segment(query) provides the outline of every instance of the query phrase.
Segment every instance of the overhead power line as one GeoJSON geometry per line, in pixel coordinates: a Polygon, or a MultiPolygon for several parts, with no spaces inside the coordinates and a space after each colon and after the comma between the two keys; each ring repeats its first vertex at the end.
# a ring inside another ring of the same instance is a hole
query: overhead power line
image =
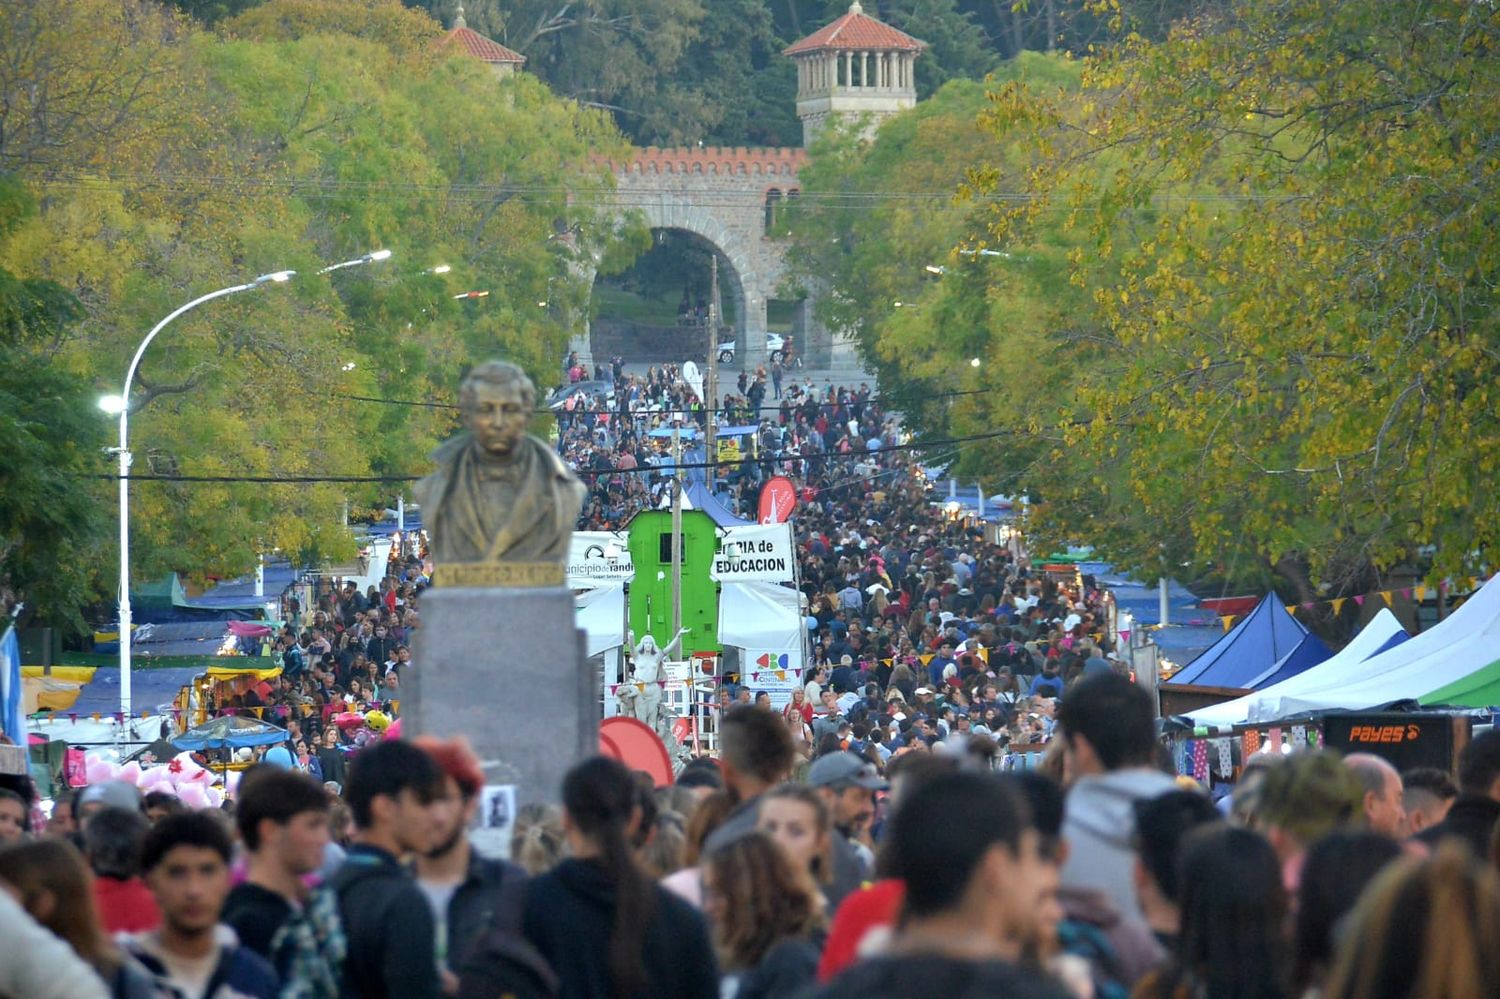
{"type": "MultiPolygon", "coordinates": [[[[716,468],[764,461],[773,463],[796,460],[811,462],[855,461],[888,452],[918,450],[934,447],[947,447],[1000,438],[1030,436],[1033,431],[1006,428],[979,434],[882,446],[877,452],[827,453],[750,457],[712,462],[678,463],[666,467],[646,465],[631,469],[579,469],[576,473],[582,476],[608,476],[624,474],[669,474],[675,471],[716,468]]],[[[153,482],[238,483],[263,484],[360,483],[386,483],[415,481],[424,476],[412,474],[353,476],[315,475],[229,475],[152,474],[128,475],[132,481],[153,482]]],[[[117,474],[98,473],[87,478],[117,481],[122,477],[117,474]]]]}

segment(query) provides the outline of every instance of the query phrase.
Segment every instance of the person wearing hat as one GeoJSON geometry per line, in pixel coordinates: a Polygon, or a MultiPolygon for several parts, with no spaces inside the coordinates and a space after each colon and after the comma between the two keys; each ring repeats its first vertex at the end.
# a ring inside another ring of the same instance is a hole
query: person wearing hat
{"type": "Polygon", "coordinates": [[[889,785],[880,777],[874,764],[850,752],[841,751],[820,756],[809,768],[807,782],[827,805],[833,818],[833,882],[828,891],[830,907],[835,907],[842,899],[868,879],[873,863],[873,854],[857,840],[867,834],[874,815],[874,791],[887,789],[889,785]]]}

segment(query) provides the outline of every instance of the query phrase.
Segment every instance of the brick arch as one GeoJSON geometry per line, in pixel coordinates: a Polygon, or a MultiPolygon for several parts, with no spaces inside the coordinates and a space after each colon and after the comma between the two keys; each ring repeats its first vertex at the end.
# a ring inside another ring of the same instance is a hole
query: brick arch
{"type": "MultiPolygon", "coordinates": [[[[733,147],[671,148],[645,147],[631,150],[623,160],[610,163],[616,179],[616,202],[621,216],[637,213],[652,230],[672,229],[689,233],[715,248],[734,276],[733,288],[721,281],[721,288],[739,300],[738,362],[752,367],[765,361],[766,300],[777,296],[785,270],[785,244],[767,236],[767,191],[775,187],[784,198],[801,187],[796,177],[807,156],[801,148],[755,148],[733,147]]],[[[807,323],[799,348],[811,361],[830,347],[826,332],[807,323]]],[[[577,274],[592,286],[596,264],[583,260],[577,274]]],[[[587,354],[586,339],[573,345],[587,354]]],[[[804,315],[811,315],[810,303],[804,303],[804,315]]]]}

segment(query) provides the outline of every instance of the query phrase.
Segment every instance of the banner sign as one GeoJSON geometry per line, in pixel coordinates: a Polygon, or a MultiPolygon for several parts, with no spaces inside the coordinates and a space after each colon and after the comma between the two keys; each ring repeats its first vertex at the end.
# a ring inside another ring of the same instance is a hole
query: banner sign
{"type": "Polygon", "coordinates": [[[780,524],[725,528],[719,551],[714,556],[710,575],[712,579],[722,582],[762,581],[771,582],[794,582],[795,552],[790,524],[780,524]]]}
{"type": "Polygon", "coordinates": [[[629,580],[634,576],[634,566],[625,533],[604,531],[576,531],[572,534],[565,575],[570,585],[629,580]]]}
{"type": "Polygon", "coordinates": [[[792,482],[786,476],[775,476],[768,480],[762,488],[759,499],[759,522],[764,525],[780,523],[789,520],[796,506],[796,491],[792,482]]]}
{"type": "Polygon", "coordinates": [[[793,689],[804,685],[802,663],[800,654],[777,651],[746,651],[747,669],[741,676],[741,683],[756,693],[765,692],[769,694],[772,708],[779,711],[790,702],[793,689]]]}

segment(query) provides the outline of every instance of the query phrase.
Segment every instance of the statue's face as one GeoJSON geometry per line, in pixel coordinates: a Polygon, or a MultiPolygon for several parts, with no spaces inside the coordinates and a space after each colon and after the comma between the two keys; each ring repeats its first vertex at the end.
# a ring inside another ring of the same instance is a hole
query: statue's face
{"type": "Polygon", "coordinates": [[[526,398],[518,385],[477,382],[466,391],[463,413],[465,426],[473,435],[478,445],[486,454],[498,457],[506,457],[513,453],[523,437],[530,414],[526,398]]]}
{"type": "Polygon", "coordinates": [[[657,648],[653,637],[649,635],[645,637],[643,644],[643,651],[647,654],[651,654],[656,652],[657,648]]]}

